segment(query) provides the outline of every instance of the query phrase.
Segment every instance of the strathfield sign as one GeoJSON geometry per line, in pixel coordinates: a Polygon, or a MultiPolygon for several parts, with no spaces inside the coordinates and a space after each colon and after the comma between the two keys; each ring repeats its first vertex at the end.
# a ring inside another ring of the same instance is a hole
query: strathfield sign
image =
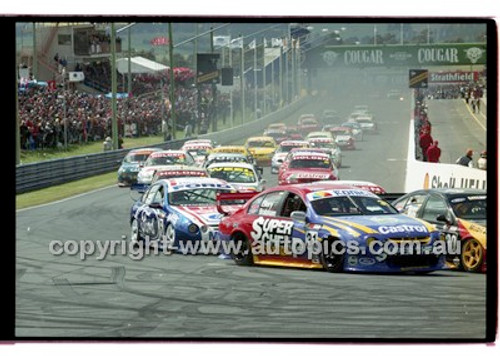
{"type": "Polygon", "coordinates": [[[422,66],[445,65],[482,65],[486,63],[486,44],[478,43],[461,44],[401,45],[340,46],[326,46],[310,50],[307,54],[306,63],[313,67],[326,67],[349,66],[353,67],[388,66],[422,66]]]}
{"type": "Polygon", "coordinates": [[[444,72],[429,72],[428,84],[453,84],[474,82],[478,81],[479,77],[479,72],[477,71],[470,72],[458,71],[448,71],[444,72]]]}

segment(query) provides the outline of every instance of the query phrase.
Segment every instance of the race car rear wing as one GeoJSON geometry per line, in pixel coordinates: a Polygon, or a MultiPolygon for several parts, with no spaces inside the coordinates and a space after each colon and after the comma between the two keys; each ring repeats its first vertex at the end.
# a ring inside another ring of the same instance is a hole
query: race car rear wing
{"type": "Polygon", "coordinates": [[[390,203],[391,203],[395,200],[404,195],[406,193],[384,193],[382,194],[377,194],[377,195],[385,200],[390,203]]]}
{"type": "Polygon", "coordinates": [[[235,208],[231,209],[230,207],[235,205],[239,207],[244,204],[258,193],[254,191],[250,191],[248,192],[226,193],[218,193],[216,197],[216,203],[218,212],[224,215],[228,215],[235,211],[235,208]]]}

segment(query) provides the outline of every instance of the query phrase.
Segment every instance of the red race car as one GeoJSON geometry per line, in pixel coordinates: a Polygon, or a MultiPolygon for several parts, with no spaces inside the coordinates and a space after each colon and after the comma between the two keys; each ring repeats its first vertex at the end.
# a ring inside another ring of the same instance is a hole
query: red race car
{"type": "Polygon", "coordinates": [[[338,178],[335,172],[335,168],[328,154],[315,149],[293,149],[291,151],[281,166],[278,173],[278,185],[289,184],[306,183],[324,180],[337,180],[338,178]]]}

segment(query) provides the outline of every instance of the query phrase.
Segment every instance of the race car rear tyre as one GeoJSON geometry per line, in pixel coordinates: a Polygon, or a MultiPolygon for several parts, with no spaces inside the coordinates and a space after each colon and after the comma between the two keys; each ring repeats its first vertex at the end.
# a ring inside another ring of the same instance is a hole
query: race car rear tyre
{"type": "Polygon", "coordinates": [[[232,252],[232,257],[237,265],[248,266],[253,265],[253,257],[250,244],[247,237],[243,234],[239,233],[232,237],[232,241],[234,242],[234,246],[236,250],[232,252]]]}
{"type": "Polygon", "coordinates": [[[332,273],[337,273],[343,271],[344,264],[345,254],[340,254],[334,251],[339,249],[332,247],[336,241],[341,241],[336,238],[328,238],[328,249],[322,252],[321,259],[322,264],[325,270],[332,273]]]}
{"type": "Polygon", "coordinates": [[[461,263],[465,271],[470,272],[477,272],[481,270],[483,263],[483,259],[484,253],[483,248],[479,242],[475,238],[470,238],[465,241],[462,246],[461,255],[461,263]]]}

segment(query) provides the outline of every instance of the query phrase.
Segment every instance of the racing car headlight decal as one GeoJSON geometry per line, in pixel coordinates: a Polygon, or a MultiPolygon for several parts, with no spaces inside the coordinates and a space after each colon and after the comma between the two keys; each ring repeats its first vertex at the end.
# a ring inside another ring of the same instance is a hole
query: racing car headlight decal
{"type": "MultiPolygon", "coordinates": [[[[202,233],[206,233],[208,230],[208,226],[206,225],[202,225],[201,227],[201,231],[202,233]]],[[[194,225],[193,223],[192,225],[194,225]]]]}
{"type": "Polygon", "coordinates": [[[195,224],[193,223],[189,225],[188,228],[189,233],[194,234],[196,234],[199,230],[198,226],[195,224]]]}

